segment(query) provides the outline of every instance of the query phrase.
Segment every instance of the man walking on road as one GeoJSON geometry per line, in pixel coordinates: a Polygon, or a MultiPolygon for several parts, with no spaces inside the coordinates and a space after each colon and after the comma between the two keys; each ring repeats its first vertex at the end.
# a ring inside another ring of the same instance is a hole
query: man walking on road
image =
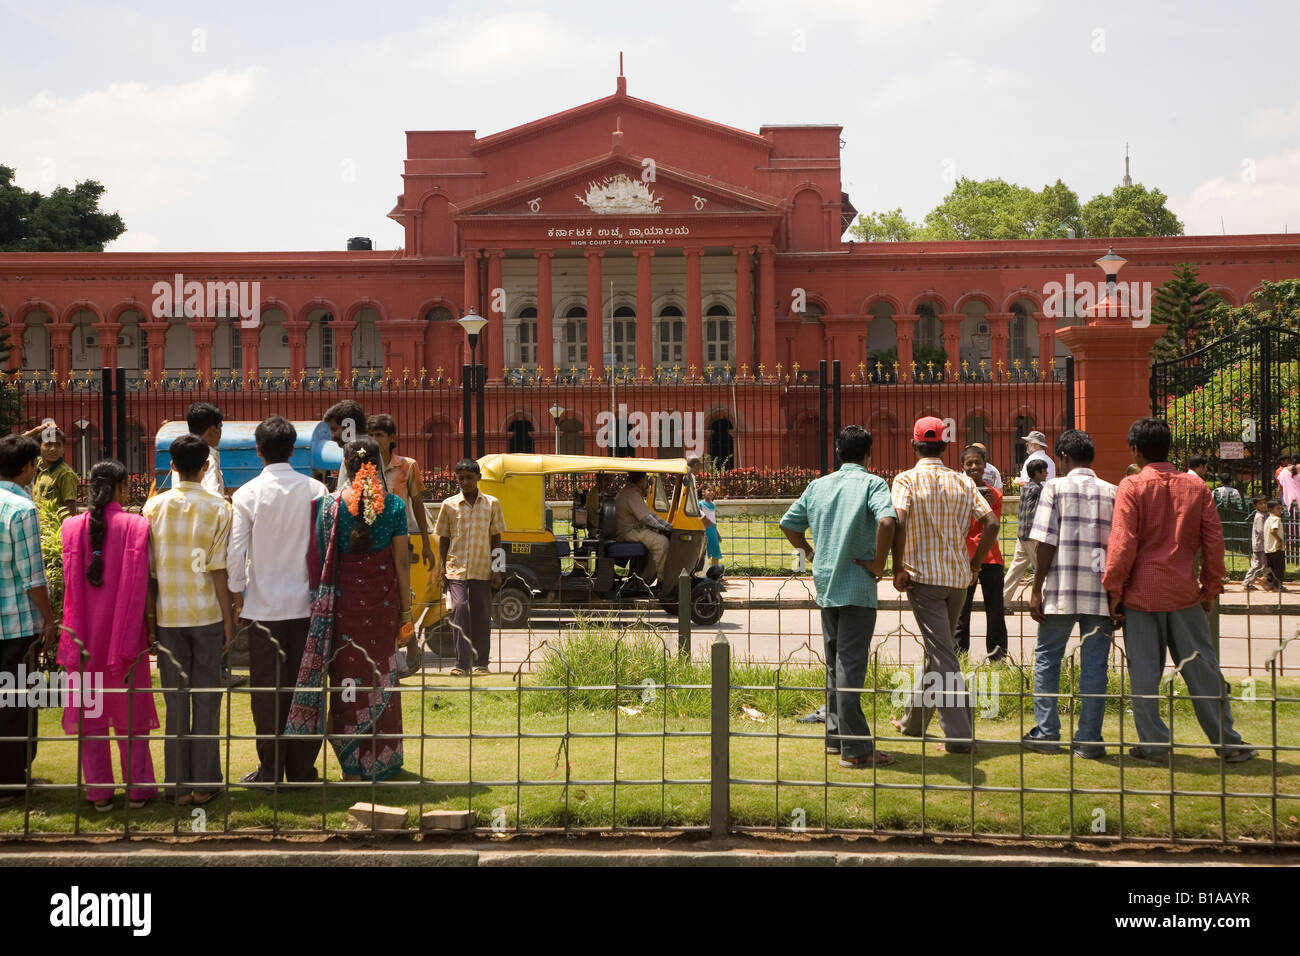
{"type": "Polygon", "coordinates": [[[1160,715],[1159,684],[1168,652],[1172,653],[1191,695],[1198,723],[1225,762],[1245,762],[1258,754],[1235,732],[1207,617],[1223,589],[1224,545],[1220,520],[1205,482],[1194,474],[1179,472],[1168,460],[1172,432],[1163,420],[1143,417],[1131,426],[1127,440],[1140,473],[1125,478],[1117,488],[1103,584],[1108,592],[1111,616],[1125,624],[1134,720],[1141,745],[1129,751],[1132,758],[1152,763],[1166,763],[1170,754],[1170,732],[1160,715]],[[1200,551],[1199,578],[1194,564],[1200,551]]]}
{"type": "Polygon", "coordinates": [[[877,609],[877,588],[894,533],[895,515],[888,487],[882,478],[865,471],[873,439],[868,431],[853,424],[843,429],[836,440],[836,452],[843,463],[838,471],[814,480],[780,520],[781,528],[793,546],[811,557],[817,604],[821,610],[826,666],[826,753],[839,755],[841,766],[854,769],[892,764],[894,757],[875,748],[857,689],[863,688],[877,609]],[[804,533],[811,530],[816,548],[815,554],[804,533]]]}
{"type": "Polygon", "coordinates": [[[906,594],[922,637],[925,663],[922,687],[914,687],[901,720],[894,724],[906,736],[922,736],[936,705],[946,740],[938,749],[951,753],[969,753],[974,749],[971,706],[956,655],[955,632],[967,592],[995,541],[1000,523],[970,477],[945,466],[939,457],[946,448],[943,420],[929,416],[915,422],[912,443],[917,459],[915,467],[896,476],[891,493],[898,521],[892,548],[895,589],[906,594]],[[983,530],[973,556],[967,551],[966,534],[973,519],[982,522],[983,530]]]}

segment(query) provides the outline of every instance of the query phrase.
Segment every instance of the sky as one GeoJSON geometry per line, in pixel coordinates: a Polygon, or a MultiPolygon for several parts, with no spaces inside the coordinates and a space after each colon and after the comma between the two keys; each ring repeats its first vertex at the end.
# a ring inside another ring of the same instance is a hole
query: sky
{"type": "Polygon", "coordinates": [[[1294,0],[1233,2],[961,0],[696,0],[692,2],[310,2],[0,2],[0,164],[16,167],[19,184],[43,191],[93,178],[106,186],[101,208],[121,213],[128,227],[110,251],[280,251],[344,249],[350,236],[370,236],[379,250],[401,246],[402,229],[386,217],[400,189],[406,129],[473,129],[483,136],[611,94],[623,50],[629,94],[745,130],[768,124],[833,123],[843,126],[843,185],[860,212],[895,208],[918,221],[948,193],[957,177],[995,178],[1037,188],[1060,179],[1086,200],[1119,184],[1128,142],[1133,180],[1163,190],[1188,234],[1267,233],[1300,230],[1300,86],[1293,59],[1300,9],[1294,0]]]}

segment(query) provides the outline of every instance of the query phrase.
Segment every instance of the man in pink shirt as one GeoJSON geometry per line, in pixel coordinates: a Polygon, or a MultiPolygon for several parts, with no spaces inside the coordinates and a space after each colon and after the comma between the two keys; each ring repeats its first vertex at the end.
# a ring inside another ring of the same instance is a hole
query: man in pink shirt
{"type": "Polygon", "coordinates": [[[1168,425],[1160,419],[1142,418],[1131,426],[1127,439],[1139,472],[1123,479],[1117,489],[1102,584],[1108,593],[1112,617],[1125,625],[1134,718],[1141,746],[1130,750],[1132,758],[1158,764],[1169,760],[1170,733],[1160,714],[1159,684],[1168,649],[1176,663],[1186,662],[1181,672],[1191,694],[1198,723],[1226,763],[1249,761],[1257,754],[1233,729],[1229,705],[1206,616],[1223,590],[1224,546],[1221,523],[1206,483],[1194,474],[1177,471],[1167,460],[1172,437],[1168,425]],[[1199,551],[1202,555],[1198,574],[1195,562],[1199,551]]]}

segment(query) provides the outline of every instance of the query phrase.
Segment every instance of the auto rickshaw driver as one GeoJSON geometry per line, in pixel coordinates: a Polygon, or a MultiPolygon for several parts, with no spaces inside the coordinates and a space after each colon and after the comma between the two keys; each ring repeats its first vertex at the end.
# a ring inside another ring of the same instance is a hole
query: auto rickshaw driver
{"type": "MultiPolygon", "coordinates": [[[[673,530],[672,525],[655,514],[645,503],[650,480],[645,472],[628,472],[625,486],[615,499],[615,509],[618,540],[641,543],[647,550],[653,563],[655,579],[661,585],[669,550],[668,534],[673,530]]],[[[653,582],[646,581],[647,587],[653,582]]]]}

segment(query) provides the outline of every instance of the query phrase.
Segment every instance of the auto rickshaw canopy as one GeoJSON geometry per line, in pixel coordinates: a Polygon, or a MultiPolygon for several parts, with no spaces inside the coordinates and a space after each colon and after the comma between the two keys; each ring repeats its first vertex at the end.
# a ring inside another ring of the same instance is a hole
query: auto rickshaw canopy
{"type": "Polygon", "coordinates": [[[478,460],[482,474],[479,488],[500,501],[507,527],[514,531],[542,530],[545,526],[544,477],[555,474],[622,473],[638,471],[650,474],[685,476],[690,471],[684,458],[657,459],[647,458],[504,453],[488,455],[478,460]]]}

